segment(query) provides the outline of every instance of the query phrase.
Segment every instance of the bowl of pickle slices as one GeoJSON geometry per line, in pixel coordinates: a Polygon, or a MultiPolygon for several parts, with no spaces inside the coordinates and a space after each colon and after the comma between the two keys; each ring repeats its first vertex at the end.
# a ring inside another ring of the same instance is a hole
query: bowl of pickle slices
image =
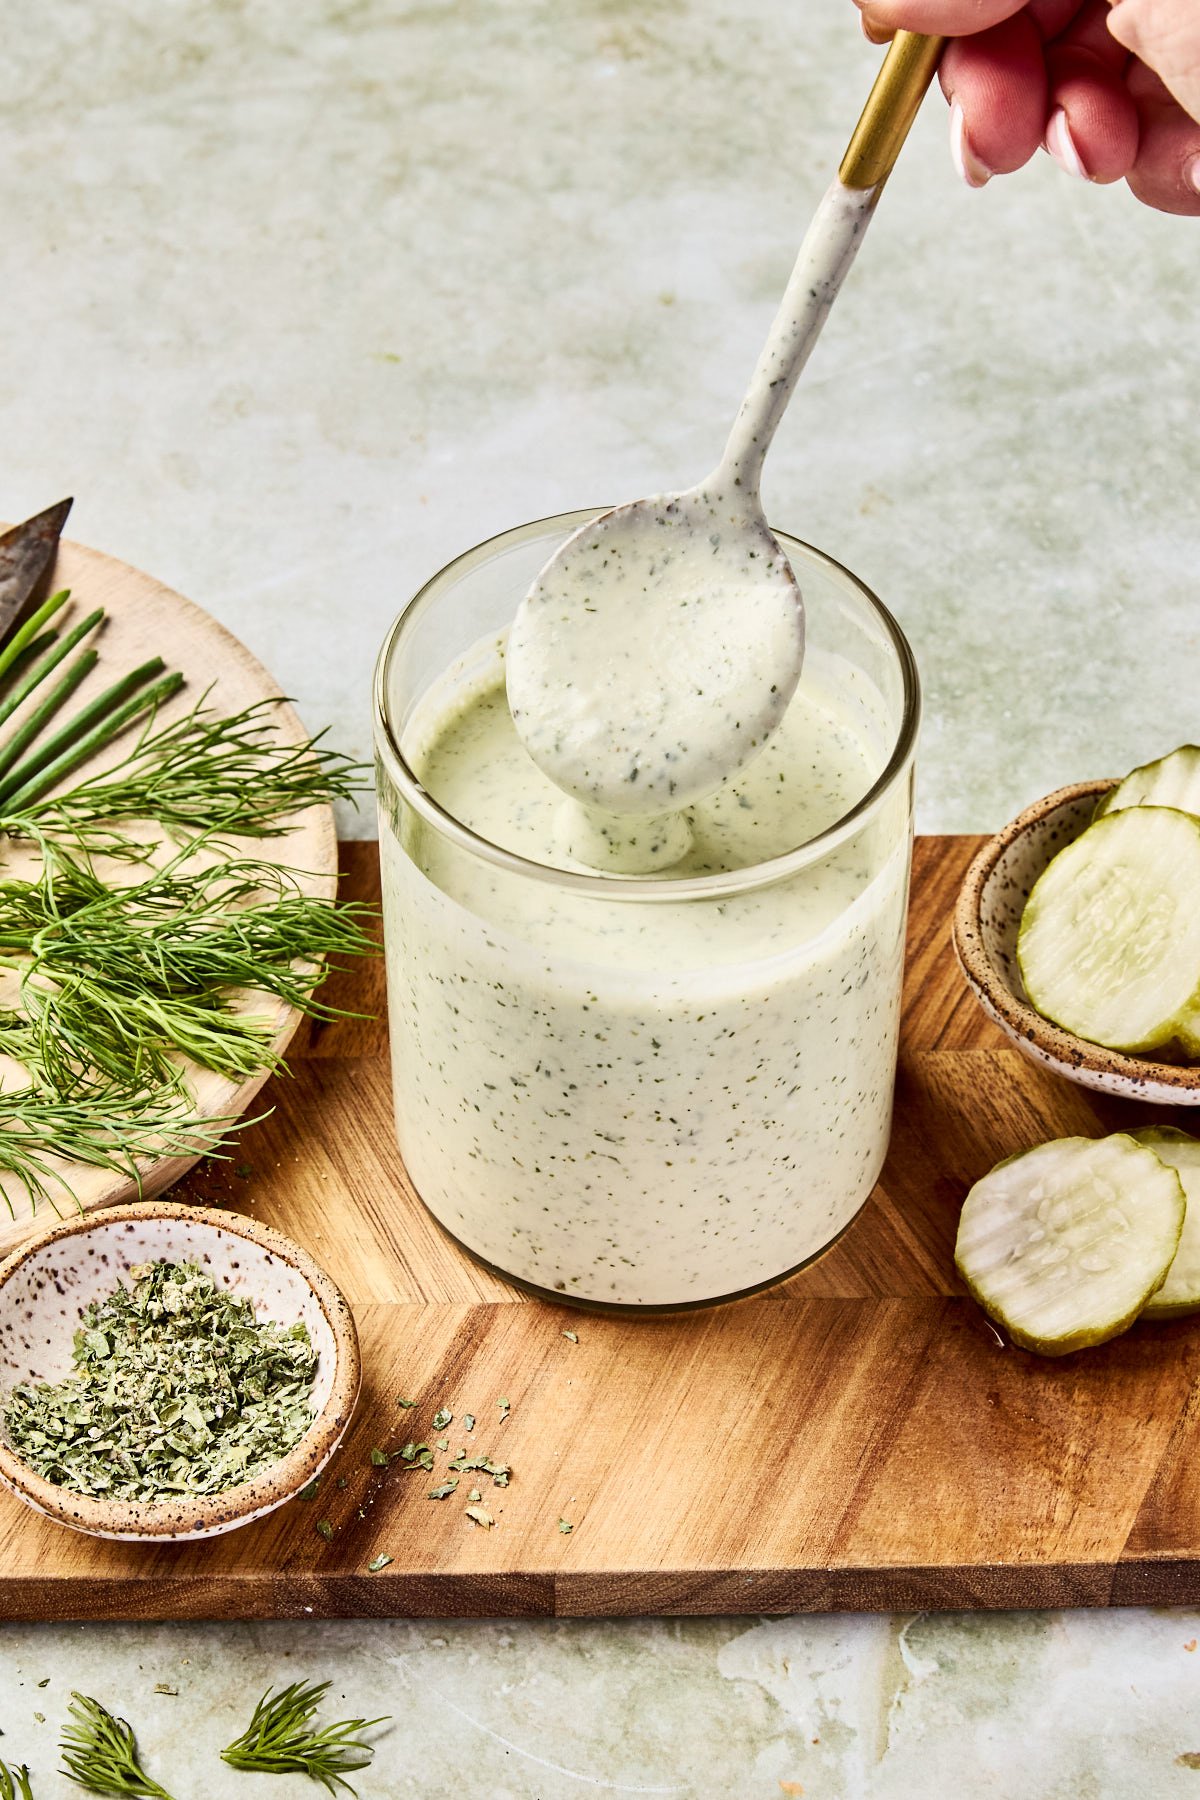
{"type": "Polygon", "coordinates": [[[966,978],[983,1008],[1026,1055],[1081,1085],[1128,1099],[1175,1106],[1200,1106],[1200,748],[1189,744],[1119,780],[1100,780],[1064,787],[1034,803],[984,845],[968,869],[954,913],[953,941],[966,978]]]}

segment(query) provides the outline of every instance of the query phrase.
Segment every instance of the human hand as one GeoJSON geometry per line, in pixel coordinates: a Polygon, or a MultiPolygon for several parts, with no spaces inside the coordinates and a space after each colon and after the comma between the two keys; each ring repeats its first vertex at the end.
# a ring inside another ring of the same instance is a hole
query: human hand
{"type": "Polygon", "coordinates": [[[1042,144],[1067,172],[1100,184],[1125,179],[1139,199],[1161,211],[1200,217],[1200,6],[1193,0],[1098,0],[896,0],[858,0],[865,34],[881,43],[899,28],[951,36],[940,66],[941,85],[951,105],[951,141],[956,165],[969,186],[982,187],[992,175],[1021,168],[1042,144]]]}

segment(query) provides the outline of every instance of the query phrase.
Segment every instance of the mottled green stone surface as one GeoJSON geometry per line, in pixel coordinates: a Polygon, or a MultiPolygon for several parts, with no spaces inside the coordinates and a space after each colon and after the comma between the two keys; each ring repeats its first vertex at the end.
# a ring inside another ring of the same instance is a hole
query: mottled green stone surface
{"type": "MultiPolygon", "coordinates": [[[[75,490],[74,535],[153,571],[230,623],[342,746],[367,751],[369,666],[386,624],[424,577],[467,544],[524,518],[684,484],[713,464],[808,215],[831,171],[878,60],[839,0],[229,0],[206,5],[48,0],[7,33],[0,68],[0,513],[17,518],[75,490]]],[[[856,568],[896,611],[915,642],[927,689],[920,814],[925,829],[981,830],[1061,781],[1122,770],[1196,734],[1200,545],[1195,228],[1040,166],[974,195],[955,182],[938,99],[930,101],[774,451],[766,487],[773,518],[856,568]]],[[[233,1776],[209,1759],[268,1681],[333,1674],[350,1710],[398,1714],[362,1794],[565,1800],[588,1791],[824,1800],[992,1795],[1011,1800],[1121,1800],[1200,1793],[1200,1620],[1189,1614],[772,1621],[6,1629],[0,1633],[0,1752],[34,1766],[40,1800],[70,1791],[49,1772],[68,1687],[80,1684],[135,1717],[151,1764],[180,1797],[303,1793],[305,1781],[233,1776]]]]}

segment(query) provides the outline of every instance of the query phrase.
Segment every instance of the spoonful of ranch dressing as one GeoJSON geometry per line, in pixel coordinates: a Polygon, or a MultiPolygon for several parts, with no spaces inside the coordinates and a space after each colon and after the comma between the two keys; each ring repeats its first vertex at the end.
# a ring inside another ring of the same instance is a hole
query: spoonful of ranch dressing
{"type": "Polygon", "coordinates": [[[781,719],[801,677],[805,612],[796,579],[761,510],[760,485],[765,454],[844,280],[940,56],[942,40],[900,32],[891,47],[839,172],[812,221],[717,469],[696,487],[614,508],[574,533],[541,572],[517,611],[507,646],[507,694],[514,724],[533,760],[574,802],[563,814],[564,846],[577,860],[633,873],[666,868],[686,853],[691,837],[685,811],[751,762],[781,719]]]}

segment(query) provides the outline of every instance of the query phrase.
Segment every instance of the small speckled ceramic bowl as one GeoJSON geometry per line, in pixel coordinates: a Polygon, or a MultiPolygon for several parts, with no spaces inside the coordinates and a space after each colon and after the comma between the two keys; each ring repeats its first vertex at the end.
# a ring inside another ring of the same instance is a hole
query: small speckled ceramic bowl
{"type": "Polygon", "coordinates": [[[1029,1005],[1018,969],[1016,951],[1019,924],[1028,894],[1052,858],[1090,824],[1098,800],[1116,784],[1106,779],[1062,788],[1030,806],[984,846],[969,867],[955,907],[953,930],[955,948],[964,973],[984,1009],[1027,1056],[1083,1086],[1128,1099],[1177,1106],[1200,1106],[1200,1066],[1181,1066],[1109,1050],[1078,1037],[1043,1018],[1029,1005]]]}
{"type": "Polygon", "coordinates": [[[69,1527],[102,1538],[179,1542],[223,1534],[270,1512],[298,1493],[327,1462],[347,1429],[359,1392],[362,1366],[351,1309],[330,1278],[309,1255],[282,1234],[233,1213],[154,1200],[103,1210],[62,1222],[0,1263],[0,1395],[24,1381],[58,1381],[71,1372],[73,1336],[86,1305],[112,1292],[133,1264],[160,1260],[194,1261],[254,1305],[257,1314],[287,1325],[303,1319],[320,1358],[312,1392],[313,1422],[303,1438],[278,1464],[256,1478],[212,1496],[133,1502],[83,1496],[39,1478],[0,1437],[0,1481],[32,1508],[69,1527]]]}

